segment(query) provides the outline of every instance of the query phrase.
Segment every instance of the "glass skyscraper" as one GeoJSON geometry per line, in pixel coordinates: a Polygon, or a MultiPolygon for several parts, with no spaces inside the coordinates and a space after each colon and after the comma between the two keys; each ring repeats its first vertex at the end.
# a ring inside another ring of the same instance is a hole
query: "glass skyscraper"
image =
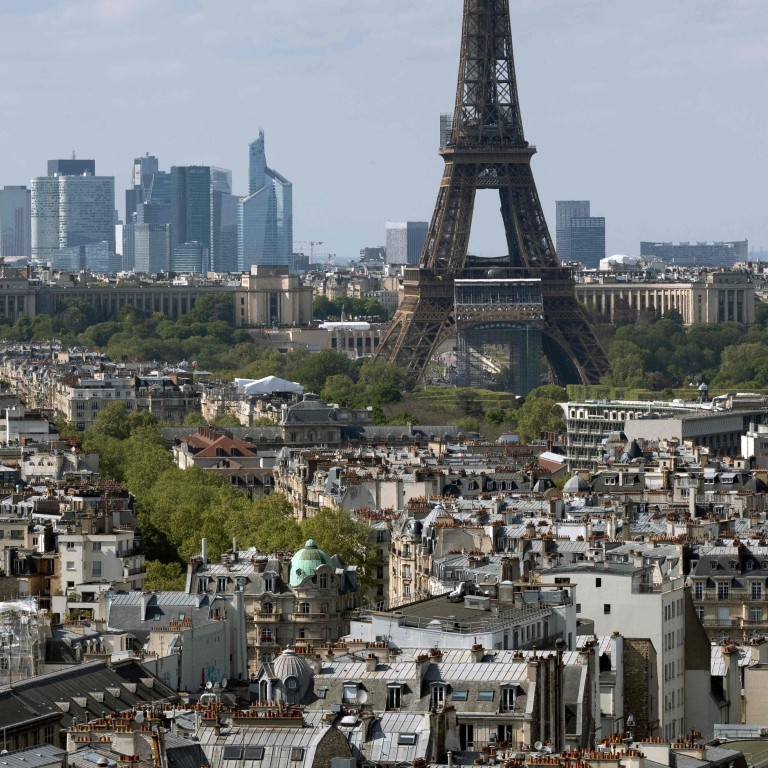
{"type": "Polygon", "coordinates": [[[561,261],[578,261],[587,268],[598,268],[601,259],[605,258],[605,217],[590,217],[590,201],[556,201],[556,246],[557,254],[561,261]]]}
{"type": "Polygon", "coordinates": [[[171,172],[171,270],[178,272],[208,272],[207,256],[210,252],[211,240],[211,166],[173,166],[171,172]],[[206,253],[198,260],[196,255],[201,247],[206,253]],[[197,248],[183,248],[184,244],[196,244],[197,248]]]}
{"type": "Polygon", "coordinates": [[[267,166],[264,145],[264,132],[260,129],[258,139],[249,145],[249,191],[247,196],[240,201],[238,208],[238,269],[248,271],[252,265],[264,264],[292,266],[293,239],[292,184],[280,174],[267,166]]]}
{"type": "Polygon", "coordinates": [[[24,186],[6,186],[0,192],[0,257],[28,257],[31,253],[31,192],[24,186]]]}

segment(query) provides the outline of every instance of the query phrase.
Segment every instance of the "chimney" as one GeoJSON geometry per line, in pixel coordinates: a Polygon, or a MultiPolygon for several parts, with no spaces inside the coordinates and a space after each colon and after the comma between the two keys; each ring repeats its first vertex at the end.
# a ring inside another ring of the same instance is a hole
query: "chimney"
{"type": "Polygon", "coordinates": [[[203,564],[206,565],[208,564],[207,553],[207,539],[203,537],[201,544],[201,555],[203,564]]]}
{"type": "Polygon", "coordinates": [[[474,663],[480,663],[483,661],[485,654],[485,650],[482,644],[476,643],[471,647],[472,658],[474,663]]]}
{"type": "Polygon", "coordinates": [[[369,653],[365,660],[366,668],[366,672],[372,673],[376,671],[378,660],[377,656],[373,653],[369,653]]]}
{"type": "Polygon", "coordinates": [[[232,559],[233,563],[238,561],[238,553],[236,537],[233,536],[232,541],[232,559]]]}

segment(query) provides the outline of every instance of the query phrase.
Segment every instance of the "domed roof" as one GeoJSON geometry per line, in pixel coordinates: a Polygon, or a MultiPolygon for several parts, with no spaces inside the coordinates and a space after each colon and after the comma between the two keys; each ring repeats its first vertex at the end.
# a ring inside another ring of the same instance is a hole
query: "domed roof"
{"type": "Polygon", "coordinates": [[[585,493],[591,490],[590,486],[580,475],[575,475],[568,479],[563,487],[563,493],[585,493]]]}
{"type": "Polygon", "coordinates": [[[312,669],[303,657],[296,654],[292,648],[287,648],[273,662],[274,676],[279,679],[282,691],[285,695],[285,700],[291,703],[299,703],[310,689],[313,679],[312,669]]]}
{"type": "Polygon", "coordinates": [[[307,577],[312,576],[317,568],[322,565],[327,565],[332,569],[336,570],[330,558],[326,553],[319,549],[313,538],[306,541],[305,546],[294,554],[291,561],[289,586],[299,586],[307,577]]]}

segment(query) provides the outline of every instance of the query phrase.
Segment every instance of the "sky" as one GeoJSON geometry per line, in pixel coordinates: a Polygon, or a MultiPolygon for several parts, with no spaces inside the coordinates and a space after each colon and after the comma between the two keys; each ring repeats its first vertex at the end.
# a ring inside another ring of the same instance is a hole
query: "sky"
{"type": "MultiPolygon", "coordinates": [[[[268,164],[293,182],[295,251],[308,241],[322,241],[314,253],[354,258],[361,247],[384,244],[386,220],[430,220],[444,164],[437,153],[440,113],[453,111],[462,13],[462,0],[0,0],[0,185],[27,184],[32,176],[45,174],[49,157],[95,158],[98,175],[115,175],[120,215],[134,157],[150,152],[162,165],[209,164],[232,169],[235,193],[246,193],[248,145],[264,127],[268,164]]],[[[553,237],[555,200],[589,199],[593,216],[606,216],[607,253],[638,253],[640,240],[750,240],[750,249],[768,248],[768,14],[764,0],[510,0],[517,80],[526,139],[539,148],[532,169],[553,237]]],[[[469,249],[485,257],[505,252],[497,195],[479,192],[469,249]]]]}

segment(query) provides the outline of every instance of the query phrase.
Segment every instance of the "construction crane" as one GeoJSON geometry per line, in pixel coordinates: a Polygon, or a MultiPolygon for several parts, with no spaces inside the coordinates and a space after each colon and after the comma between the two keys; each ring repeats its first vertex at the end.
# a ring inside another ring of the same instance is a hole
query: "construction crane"
{"type": "Polygon", "coordinates": [[[297,245],[301,247],[309,246],[310,252],[310,256],[309,261],[311,265],[314,261],[314,250],[315,246],[319,246],[323,244],[323,241],[307,241],[305,242],[298,242],[297,245]]]}

